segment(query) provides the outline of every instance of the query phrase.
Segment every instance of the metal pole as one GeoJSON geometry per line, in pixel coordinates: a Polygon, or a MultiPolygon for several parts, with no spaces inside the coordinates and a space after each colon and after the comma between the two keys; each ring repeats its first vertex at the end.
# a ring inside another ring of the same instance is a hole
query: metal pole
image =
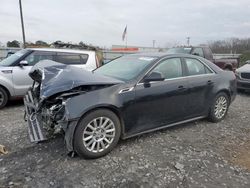
{"type": "Polygon", "coordinates": [[[155,48],[155,44],[156,40],[153,40],[153,48],[155,48]]]}
{"type": "Polygon", "coordinates": [[[125,38],[126,36],[126,49],[127,47],[127,32],[125,38]]]}
{"type": "Polygon", "coordinates": [[[187,37],[187,44],[189,47],[190,43],[190,37],[187,37]]]}
{"type": "Polygon", "coordinates": [[[26,43],[25,39],[25,35],[24,24],[23,20],[22,5],[21,0],[19,0],[20,15],[21,19],[22,30],[23,44],[23,48],[27,47],[26,46],[25,43],[26,43]]]}

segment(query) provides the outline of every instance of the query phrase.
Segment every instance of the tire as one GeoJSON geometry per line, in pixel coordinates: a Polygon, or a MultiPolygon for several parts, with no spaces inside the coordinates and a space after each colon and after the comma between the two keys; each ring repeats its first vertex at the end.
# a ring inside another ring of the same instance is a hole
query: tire
{"type": "Polygon", "coordinates": [[[210,108],[210,110],[208,118],[211,122],[218,122],[224,119],[227,113],[229,106],[229,98],[227,94],[223,92],[221,92],[217,94],[210,108]]]}
{"type": "Polygon", "coordinates": [[[0,88],[0,108],[1,110],[4,106],[5,108],[6,103],[7,105],[8,99],[8,95],[6,91],[6,90],[1,87],[0,88]]]}
{"type": "Polygon", "coordinates": [[[109,153],[117,144],[119,140],[121,133],[121,125],[119,119],[112,111],[104,109],[99,109],[89,113],[80,120],[76,128],[74,135],[74,149],[79,156],[88,159],[92,159],[101,157],[109,153]]]}

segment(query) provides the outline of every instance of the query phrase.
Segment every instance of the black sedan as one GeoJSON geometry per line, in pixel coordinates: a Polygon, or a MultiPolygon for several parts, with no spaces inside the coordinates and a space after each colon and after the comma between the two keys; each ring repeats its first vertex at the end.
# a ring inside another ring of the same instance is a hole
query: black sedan
{"type": "Polygon", "coordinates": [[[125,139],[133,136],[200,119],[207,118],[214,123],[220,121],[226,116],[229,106],[236,96],[236,76],[231,72],[222,70],[212,63],[203,58],[195,56],[182,54],[169,55],[158,53],[156,54],[139,54],[124,56],[114,60],[92,72],[88,72],[71,65],[62,65],[49,61],[43,61],[34,66],[30,74],[34,81],[33,87],[28,92],[24,99],[26,110],[26,118],[28,122],[29,134],[31,141],[38,142],[48,139],[59,131],[63,131],[67,148],[70,154],[76,153],[80,156],[87,158],[95,158],[103,156],[112,150],[120,139],[125,139]]]}

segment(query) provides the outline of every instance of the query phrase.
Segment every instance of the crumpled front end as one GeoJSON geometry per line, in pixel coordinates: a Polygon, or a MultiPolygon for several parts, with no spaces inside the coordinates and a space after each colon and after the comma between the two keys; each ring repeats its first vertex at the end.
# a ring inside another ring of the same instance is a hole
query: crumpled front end
{"type": "MultiPolygon", "coordinates": [[[[24,98],[25,110],[25,119],[28,123],[28,131],[31,142],[38,142],[46,140],[61,132],[65,133],[65,140],[68,151],[73,151],[72,142],[75,128],[80,117],[76,117],[72,118],[72,113],[75,114],[73,105],[78,105],[74,108],[81,109],[84,105],[83,99],[80,103],[67,105],[69,101],[78,96],[84,96],[94,91],[102,89],[121,83],[122,81],[89,72],[83,70],[72,66],[61,66],[54,63],[54,66],[45,67],[45,64],[51,63],[47,61],[37,67],[37,69],[33,69],[30,75],[34,81],[33,86],[28,91],[24,98]]],[[[86,99],[90,101],[94,100],[92,94],[90,98],[86,99]]]]}
{"type": "Polygon", "coordinates": [[[25,120],[27,120],[28,124],[29,135],[31,142],[37,142],[46,140],[52,137],[57,133],[63,130],[64,131],[69,127],[68,125],[73,121],[70,117],[71,112],[68,111],[67,106],[67,101],[76,96],[80,95],[84,95],[85,93],[107,87],[107,85],[100,85],[94,86],[96,85],[90,86],[92,85],[78,87],[67,92],[61,93],[42,100],[38,98],[39,92],[39,85],[34,84],[36,85],[30,88],[24,98],[25,110],[25,120]]]}
{"type": "Polygon", "coordinates": [[[25,120],[27,120],[28,124],[28,131],[31,143],[32,142],[38,142],[46,140],[52,137],[57,133],[61,131],[62,125],[67,122],[64,120],[65,112],[64,106],[60,100],[54,101],[48,101],[41,105],[35,96],[34,92],[31,88],[27,93],[24,98],[25,110],[25,120]]]}

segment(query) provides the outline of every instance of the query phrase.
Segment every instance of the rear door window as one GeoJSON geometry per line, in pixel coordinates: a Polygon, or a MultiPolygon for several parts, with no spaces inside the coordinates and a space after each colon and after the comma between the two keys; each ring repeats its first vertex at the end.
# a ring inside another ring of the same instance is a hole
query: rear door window
{"type": "Polygon", "coordinates": [[[189,58],[185,58],[185,61],[187,66],[188,74],[189,76],[198,75],[207,74],[212,73],[212,71],[208,69],[205,65],[198,60],[196,59],[189,58]]]}
{"type": "Polygon", "coordinates": [[[88,59],[88,55],[86,54],[69,53],[63,53],[59,52],[56,57],[56,61],[64,64],[76,64],[74,65],[81,64],[86,64],[86,63],[88,59]]]}

